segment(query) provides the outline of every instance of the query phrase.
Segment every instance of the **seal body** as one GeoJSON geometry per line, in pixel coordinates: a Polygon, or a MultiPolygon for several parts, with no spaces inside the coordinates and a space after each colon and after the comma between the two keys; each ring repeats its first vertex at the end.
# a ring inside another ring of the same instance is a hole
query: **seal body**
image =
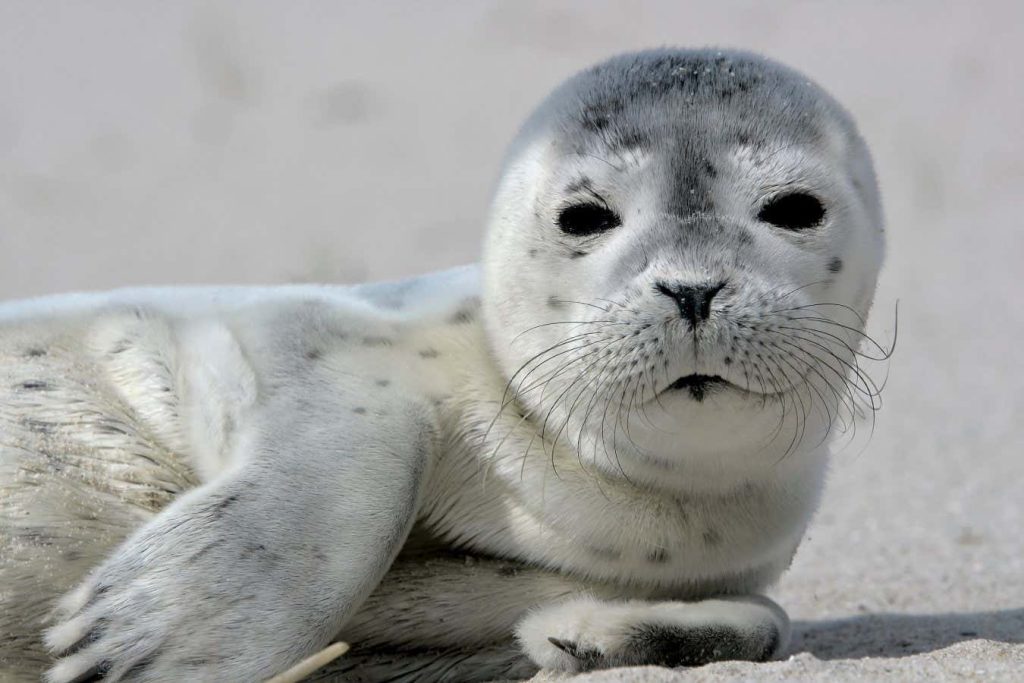
{"type": "Polygon", "coordinates": [[[14,678],[52,680],[252,680],[270,676],[340,636],[355,647],[321,677],[349,680],[486,680],[529,675],[540,666],[571,671],[627,664],[694,665],[722,659],[767,659],[784,650],[789,632],[785,612],[759,594],[787,568],[820,495],[829,441],[877,392],[856,358],[882,257],[881,215],[868,153],[843,109],[798,73],[746,53],[664,50],[618,57],[575,76],[541,105],[510,148],[492,209],[483,264],[393,283],[352,287],[168,288],[44,298],[0,306],[0,601],[0,628],[14,635],[0,646],[0,667],[14,678]]]}

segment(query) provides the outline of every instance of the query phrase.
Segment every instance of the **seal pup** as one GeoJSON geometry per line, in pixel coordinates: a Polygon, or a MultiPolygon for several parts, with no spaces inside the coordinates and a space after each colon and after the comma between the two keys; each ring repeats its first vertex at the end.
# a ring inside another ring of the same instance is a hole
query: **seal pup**
{"type": "Polygon", "coordinates": [[[571,78],[539,106],[511,144],[490,213],[483,264],[381,286],[139,289],[12,302],[0,308],[0,620],[2,665],[10,677],[70,681],[256,680],[276,674],[340,636],[354,649],[319,677],[326,680],[484,680],[531,675],[539,666],[570,672],[627,664],[696,665],[726,659],[767,660],[785,650],[790,629],[784,610],[761,594],[788,566],[820,496],[830,442],[877,393],[857,357],[883,254],[882,214],[868,151],[846,111],[803,75],[753,54],[729,51],[656,50],[614,57],[571,78]]]}

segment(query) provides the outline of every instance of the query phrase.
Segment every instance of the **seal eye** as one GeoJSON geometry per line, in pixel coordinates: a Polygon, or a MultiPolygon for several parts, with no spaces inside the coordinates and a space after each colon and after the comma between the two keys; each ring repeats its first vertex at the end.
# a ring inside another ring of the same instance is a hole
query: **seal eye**
{"type": "Polygon", "coordinates": [[[774,197],[763,206],[758,215],[758,219],[784,229],[793,230],[803,230],[816,226],[821,223],[825,215],[825,208],[817,198],[810,194],[797,192],[774,197]]]}
{"type": "Polygon", "coordinates": [[[620,225],[621,221],[618,215],[607,207],[591,203],[582,203],[566,207],[559,213],[557,221],[561,230],[567,234],[583,236],[594,234],[612,229],[620,225]]]}

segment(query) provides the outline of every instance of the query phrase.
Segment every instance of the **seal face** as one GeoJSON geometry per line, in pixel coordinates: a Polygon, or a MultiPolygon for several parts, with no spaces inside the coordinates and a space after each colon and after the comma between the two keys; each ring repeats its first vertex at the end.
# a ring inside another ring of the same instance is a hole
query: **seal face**
{"type": "Polygon", "coordinates": [[[614,58],[581,73],[550,95],[515,139],[494,203],[485,257],[485,316],[497,358],[517,389],[519,400],[553,431],[564,430],[580,447],[580,457],[601,467],[661,482],[665,469],[623,464],[625,460],[686,464],[690,473],[707,470],[708,457],[732,478],[758,471],[757,463],[818,444],[834,424],[854,408],[858,392],[873,393],[860,372],[847,381],[884,253],[882,220],[868,152],[847,114],[821,89],[796,72],[753,55],[732,52],[658,50],[614,58]]]}

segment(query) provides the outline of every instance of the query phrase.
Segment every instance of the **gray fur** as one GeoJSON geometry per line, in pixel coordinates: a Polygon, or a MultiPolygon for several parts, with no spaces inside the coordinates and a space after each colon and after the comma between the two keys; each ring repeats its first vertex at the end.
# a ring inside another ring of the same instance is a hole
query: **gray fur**
{"type": "Polygon", "coordinates": [[[725,658],[764,660],[785,651],[789,625],[783,610],[759,594],[787,568],[820,495],[828,442],[864,379],[852,361],[882,259],[881,214],[868,154],[846,113],[816,86],[787,68],[742,52],[660,50],[617,57],[575,76],[544,102],[513,143],[491,213],[483,270],[464,268],[397,283],[363,286],[136,290],[15,302],[0,307],[0,634],[0,670],[6,679],[66,682],[91,674],[112,681],[255,680],[275,674],[338,637],[354,648],[315,680],[484,680],[528,676],[542,666],[570,672],[623,664],[696,665],[725,658]],[[765,198],[790,186],[819,193],[829,210],[820,229],[787,234],[756,219],[765,198]],[[558,229],[558,211],[581,197],[617,209],[622,223],[607,233],[579,237],[558,229]],[[655,285],[665,279],[722,283],[699,331],[655,285]],[[675,391],[675,379],[719,375],[723,384],[675,391]],[[857,317],[821,307],[836,302],[857,317]]]}

